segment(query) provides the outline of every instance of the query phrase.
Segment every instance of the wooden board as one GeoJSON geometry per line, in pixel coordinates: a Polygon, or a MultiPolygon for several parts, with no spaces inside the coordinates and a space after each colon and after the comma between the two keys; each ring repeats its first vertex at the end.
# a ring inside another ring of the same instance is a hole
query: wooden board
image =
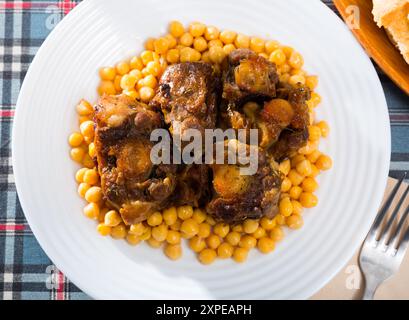
{"type": "Polygon", "coordinates": [[[359,10],[360,25],[359,28],[352,28],[351,30],[370,56],[389,77],[405,92],[409,95],[409,66],[403,58],[397,48],[390,41],[384,29],[380,29],[373,20],[372,9],[372,0],[333,0],[336,7],[345,21],[351,21],[351,14],[354,10],[352,6],[356,6],[359,10]]]}

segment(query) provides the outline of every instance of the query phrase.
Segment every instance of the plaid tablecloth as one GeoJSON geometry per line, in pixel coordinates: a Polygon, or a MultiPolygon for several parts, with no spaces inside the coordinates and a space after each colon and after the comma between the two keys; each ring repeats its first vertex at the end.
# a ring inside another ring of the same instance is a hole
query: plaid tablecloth
{"type": "MultiPolygon", "coordinates": [[[[39,0],[27,1],[8,1],[0,1],[0,184],[0,299],[87,299],[87,295],[82,292],[61,273],[56,268],[38,244],[26,221],[17,196],[11,163],[11,131],[16,102],[20,87],[30,64],[36,52],[46,37],[55,26],[79,1],[61,0],[43,1],[39,0]]],[[[387,97],[392,127],[392,160],[390,169],[392,176],[399,175],[400,171],[409,170],[409,97],[400,91],[386,76],[379,72],[380,77],[387,97]]],[[[330,0],[324,0],[325,3],[334,9],[330,0]]]]}

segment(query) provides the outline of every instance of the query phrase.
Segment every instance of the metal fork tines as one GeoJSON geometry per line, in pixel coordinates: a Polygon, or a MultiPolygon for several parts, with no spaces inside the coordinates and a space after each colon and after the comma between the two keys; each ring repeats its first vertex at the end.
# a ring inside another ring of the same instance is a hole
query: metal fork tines
{"type": "Polygon", "coordinates": [[[398,194],[403,182],[407,175],[406,172],[394,187],[378,214],[374,223],[369,232],[361,250],[359,260],[361,268],[365,278],[365,289],[363,299],[368,300],[373,299],[374,294],[379,285],[398,271],[409,244],[409,227],[406,226],[406,220],[409,213],[409,205],[404,207],[402,216],[399,214],[409,192],[409,185],[405,190],[397,202],[398,194]],[[391,209],[392,213],[388,215],[391,209]]]}

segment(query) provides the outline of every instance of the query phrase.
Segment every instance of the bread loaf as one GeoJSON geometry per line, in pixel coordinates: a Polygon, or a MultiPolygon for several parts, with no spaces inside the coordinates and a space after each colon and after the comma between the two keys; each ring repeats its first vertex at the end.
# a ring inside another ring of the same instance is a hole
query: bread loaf
{"type": "Polygon", "coordinates": [[[385,28],[386,31],[391,40],[398,48],[408,64],[409,64],[409,0],[373,0],[373,13],[374,19],[378,26],[385,28]]]}

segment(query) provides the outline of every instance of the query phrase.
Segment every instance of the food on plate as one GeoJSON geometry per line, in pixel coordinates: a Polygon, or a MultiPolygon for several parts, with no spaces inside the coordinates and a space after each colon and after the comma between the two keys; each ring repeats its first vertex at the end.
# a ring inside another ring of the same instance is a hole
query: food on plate
{"type": "Polygon", "coordinates": [[[106,200],[111,206],[119,211],[125,223],[131,225],[145,220],[153,213],[166,207],[176,186],[176,167],[172,165],[161,164],[153,165],[150,158],[150,152],[153,145],[149,138],[151,131],[163,126],[161,115],[155,111],[149,110],[147,105],[125,95],[111,96],[104,95],[95,106],[94,121],[96,125],[94,141],[98,171],[101,178],[101,187],[106,200]]]}
{"type": "Polygon", "coordinates": [[[374,19],[378,26],[384,28],[392,42],[397,46],[407,63],[409,64],[409,0],[373,0],[373,11],[374,19]]]}
{"type": "Polygon", "coordinates": [[[279,78],[276,69],[276,65],[265,58],[248,49],[238,49],[231,52],[223,62],[222,66],[223,72],[223,98],[231,105],[238,105],[250,100],[267,100],[276,96],[276,88],[279,78]]]}
{"type": "Polygon", "coordinates": [[[202,264],[210,264],[217,259],[231,258],[240,264],[246,260],[251,249],[256,248],[263,254],[271,252],[284,236],[284,228],[297,229],[303,227],[303,209],[317,206],[318,200],[315,193],[319,185],[316,179],[320,172],[332,168],[332,159],[318,150],[320,139],[329,136],[329,124],[324,120],[316,121],[315,110],[322,100],[316,89],[319,79],[303,70],[304,59],[299,52],[276,41],[247,36],[200,23],[191,23],[186,30],[180,22],[172,21],[167,35],[146,41],[144,52],[114,66],[103,67],[99,71],[101,82],[97,89],[100,96],[94,107],[84,99],[76,107],[79,119],[79,131],[71,134],[68,140],[71,147],[71,158],[82,166],[75,175],[78,186],[78,194],[88,202],[83,211],[86,216],[99,222],[96,230],[102,235],[125,240],[132,246],[145,241],[151,248],[162,248],[168,259],[177,260],[182,256],[184,238],[202,264]],[[231,145],[257,155],[257,169],[253,175],[241,175],[242,164],[206,164],[192,163],[154,164],[149,156],[154,144],[150,139],[151,132],[157,128],[169,132],[173,144],[190,129],[198,129],[202,136],[206,129],[257,129],[259,145],[227,138],[221,148],[231,145]]]}
{"type": "MultiPolygon", "coordinates": [[[[258,169],[256,173],[252,175],[241,175],[239,165],[225,164],[216,164],[212,165],[213,179],[213,188],[214,192],[213,197],[206,207],[206,212],[218,220],[231,224],[239,223],[247,219],[259,219],[263,217],[271,219],[275,216],[278,211],[278,203],[280,195],[281,181],[280,173],[270,164],[264,151],[256,146],[245,145],[246,153],[251,148],[258,148],[258,169]]],[[[228,142],[236,144],[238,149],[240,142],[231,140],[228,142]]]]}
{"type": "Polygon", "coordinates": [[[183,135],[186,129],[199,129],[202,133],[206,129],[211,129],[215,127],[217,113],[218,95],[218,78],[215,76],[212,65],[204,62],[186,62],[172,65],[166,69],[160,79],[159,85],[156,94],[150,103],[152,107],[157,108],[163,112],[165,122],[170,125],[170,133],[177,134],[183,135]],[[175,132],[173,124],[176,121],[180,122],[180,132],[175,132]]]}

